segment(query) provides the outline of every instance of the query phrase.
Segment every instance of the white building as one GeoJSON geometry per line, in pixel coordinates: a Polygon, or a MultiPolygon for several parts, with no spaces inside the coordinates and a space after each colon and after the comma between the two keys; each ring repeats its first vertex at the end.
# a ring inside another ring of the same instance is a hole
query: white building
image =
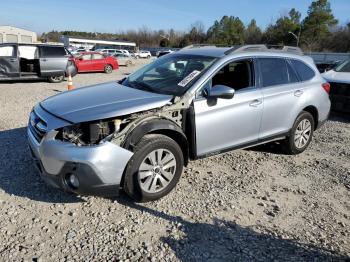
{"type": "Polygon", "coordinates": [[[0,26],[0,43],[18,43],[16,42],[23,43],[32,43],[37,42],[37,34],[34,32],[27,30],[10,26],[0,26]]]}
{"type": "Polygon", "coordinates": [[[67,47],[83,47],[87,49],[95,48],[96,49],[120,49],[135,50],[136,46],[136,43],[132,42],[125,41],[119,40],[109,40],[91,39],[75,37],[71,36],[61,35],[60,37],[60,41],[67,47]]]}

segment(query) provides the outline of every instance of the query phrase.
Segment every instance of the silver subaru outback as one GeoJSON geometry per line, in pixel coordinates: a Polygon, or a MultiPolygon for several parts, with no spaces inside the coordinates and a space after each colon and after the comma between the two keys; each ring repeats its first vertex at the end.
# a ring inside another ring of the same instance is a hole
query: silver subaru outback
{"type": "Polygon", "coordinates": [[[288,47],[278,50],[269,49],[263,45],[255,45],[228,48],[206,47],[189,47],[163,57],[145,66],[121,81],[101,84],[69,91],[49,98],[36,105],[30,115],[27,132],[32,155],[43,179],[52,186],[77,194],[108,195],[117,195],[121,187],[129,195],[137,201],[147,201],[159,199],[170,192],[178,182],[183,168],[189,161],[221,153],[230,150],[249,147],[259,144],[280,140],[287,153],[296,154],[303,152],[311,142],[313,132],[325,122],[330,111],[329,86],[319,74],[311,58],[303,55],[299,49],[288,47]]]}

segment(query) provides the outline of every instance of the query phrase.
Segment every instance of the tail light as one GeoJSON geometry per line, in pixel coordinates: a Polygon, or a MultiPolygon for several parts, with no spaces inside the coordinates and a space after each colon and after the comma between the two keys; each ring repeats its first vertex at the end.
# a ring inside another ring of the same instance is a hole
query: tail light
{"type": "Polygon", "coordinates": [[[322,86],[325,91],[329,94],[330,93],[330,89],[331,89],[330,83],[323,83],[322,86]]]}

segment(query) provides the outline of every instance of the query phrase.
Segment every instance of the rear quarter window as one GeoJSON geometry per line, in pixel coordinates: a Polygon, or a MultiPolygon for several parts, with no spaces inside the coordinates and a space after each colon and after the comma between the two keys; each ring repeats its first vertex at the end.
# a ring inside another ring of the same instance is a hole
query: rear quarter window
{"type": "Polygon", "coordinates": [[[312,69],[307,65],[303,62],[296,60],[291,60],[291,62],[298,75],[302,82],[303,81],[307,81],[311,79],[315,76],[315,73],[313,69],[312,69]]]}
{"type": "Polygon", "coordinates": [[[40,47],[41,51],[41,57],[62,57],[66,55],[67,54],[64,48],[64,47],[46,46],[42,46],[40,47]]]}

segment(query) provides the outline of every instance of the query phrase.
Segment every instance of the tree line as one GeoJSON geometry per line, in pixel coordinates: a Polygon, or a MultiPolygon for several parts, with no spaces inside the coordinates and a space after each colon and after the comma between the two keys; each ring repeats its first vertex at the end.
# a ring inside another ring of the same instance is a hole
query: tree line
{"type": "Polygon", "coordinates": [[[201,44],[205,43],[226,46],[249,44],[288,45],[299,46],[305,51],[350,52],[350,22],[346,25],[339,25],[338,21],[333,14],[330,3],[326,0],[316,0],[311,3],[308,9],[306,18],[301,19],[301,13],[293,7],[288,13],[282,15],[263,30],[258,26],[255,19],[252,19],[248,25],[243,24],[239,17],[231,16],[223,16],[220,20],[216,20],[210,28],[206,31],[202,22],[194,22],[187,31],[177,31],[173,29],[165,30],[153,30],[145,26],[137,30],[121,31],[117,33],[104,33],[90,32],[68,31],[52,31],[47,33],[43,33],[41,37],[42,41],[59,41],[59,35],[66,35],[98,39],[122,40],[135,42],[140,48],[151,47],[165,47],[180,48],[192,44],[201,44]]]}

